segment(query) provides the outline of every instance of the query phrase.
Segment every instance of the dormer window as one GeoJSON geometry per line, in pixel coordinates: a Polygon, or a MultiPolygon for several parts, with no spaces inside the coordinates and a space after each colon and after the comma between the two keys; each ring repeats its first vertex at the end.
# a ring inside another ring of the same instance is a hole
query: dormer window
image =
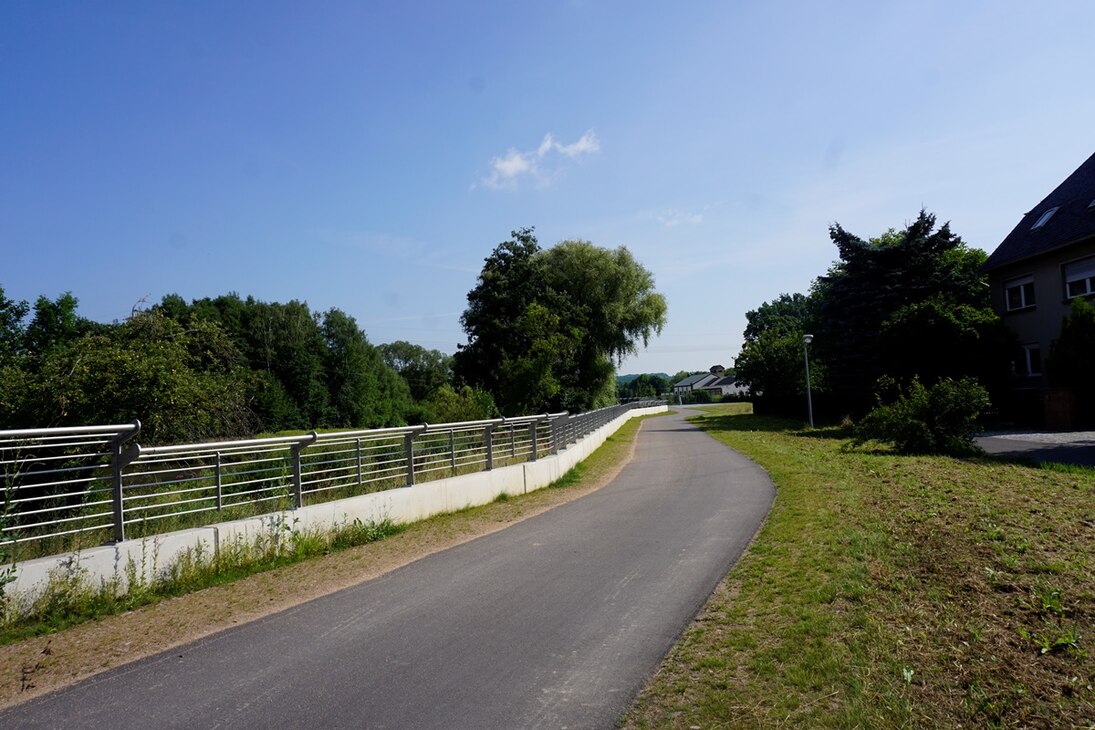
{"type": "Polygon", "coordinates": [[[1044,212],[1034,224],[1031,228],[1031,230],[1036,230],[1044,226],[1059,208],[1055,207],[1044,212]]]}

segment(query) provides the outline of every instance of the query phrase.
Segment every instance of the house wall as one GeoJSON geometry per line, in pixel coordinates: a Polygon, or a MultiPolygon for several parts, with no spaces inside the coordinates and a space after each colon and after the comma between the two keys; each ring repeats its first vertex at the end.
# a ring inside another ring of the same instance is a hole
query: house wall
{"type": "MultiPolygon", "coordinates": [[[[1039,344],[1043,363],[1048,356],[1052,342],[1059,336],[1061,323],[1070,313],[1070,303],[1066,298],[1062,267],[1065,263],[1095,255],[1095,237],[1049,253],[1043,256],[1004,266],[989,273],[989,279],[993,309],[1000,314],[1004,322],[1017,336],[1021,345],[1039,344]],[[1034,307],[1017,311],[1007,312],[1005,297],[1005,283],[1028,275],[1033,277],[1036,303],[1034,307]]],[[[1044,385],[1044,377],[1032,379],[1031,385],[1044,385]]]]}

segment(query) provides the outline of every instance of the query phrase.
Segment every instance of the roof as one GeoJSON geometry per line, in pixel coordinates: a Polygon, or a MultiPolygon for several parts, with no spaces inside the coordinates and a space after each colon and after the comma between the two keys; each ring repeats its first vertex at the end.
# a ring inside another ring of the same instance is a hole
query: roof
{"type": "Polygon", "coordinates": [[[731,376],[726,376],[728,377],[723,377],[716,381],[710,384],[706,387],[727,386],[731,386],[735,384],[735,377],[731,376]]]}
{"type": "Polygon", "coordinates": [[[680,387],[693,385],[713,376],[709,373],[701,373],[695,375],[689,376],[674,384],[674,387],[680,387]]]}
{"type": "Polygon", "coordinates": [[[1095,235],[1095,207],[1091,207],[1095,199],[1095,154],[1093,154],[1043,200],[1026,214],[1020,222],[988,258],[984,266],[986,271],[1039,255],[1095,235]],[[1038,228],[1032,228],[1045,213],[1056,207],[1056,212],[1038,228]]]}

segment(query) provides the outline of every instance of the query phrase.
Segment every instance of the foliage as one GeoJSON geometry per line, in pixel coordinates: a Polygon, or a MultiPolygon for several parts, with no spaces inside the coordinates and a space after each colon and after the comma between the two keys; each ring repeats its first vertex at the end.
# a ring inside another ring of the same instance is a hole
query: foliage
{"type": "Polygon", "coordinates": [[[15,301],[7,298],[2,287],[0,287],[0,367],[14,363],[17,357],[22,351],[22,344],[24,339],[22,322],[29,311],[29,307],[26,301],[15,301]]]}
{"type": "Polygon", "coordinates": [[[404,424],[413,407],[407,385],[389,368],[353,318],[336,308],[317,316],[305,302],[269,303],[232,294],[196,300],[189,306],[177,295],[167,295],[155,309],[181,322],[215,321],[240,348],[258,384],[252,404],[263,431],[323,428],[390,426],[404,424]]]}
{"type": "Polygon", "coordinates": [[[129,422],[138,417],[142,422],[142,441],[150,443],[199,440],[212,437],[249,435],[257,424],[246,400],[252,385],[237,348],[216,325],[200,322],[188,329],[157,313],[141,313],[103,334],[86,334],[60,346],[58,341],[37,359],[35,370],[24,373],[8,421],[50,426],[129,422]]]}
{"type": "Polygon", "coordinates": [[[490,419],[500,415],[490,392],[472,388],[466,385],[456,388],[446,383],[436,390],[425,406],[426,421],[433,423],[448,423],[490,419]]]}
{"type": "Polygon", "coordinates": [[[918,376],[929,382],[945,377],[976,376],[992,384],[1007,378],[1002,366],[1008,341],[1006,331],[990,308],[989,292],[982,282],[981,267],[986,257],[982,251],[970,248],[944,224],[937,229],[935,216],[922,210],[916,220],[900,231],[892,229],[866,242],[834,223],[829,235],[838,249],[840,260],[815,282],[812,294],[817,299],[816,346],[819,360],[827,365],[827,383],[854,412],[868,403],[871,384],[883,375],[918,376]]]}
{"type": "Polygon", "coordinates": [[[1090,421],[1092,410],[1095,406],[1095,380],[1091,377],[1092,365],[1095,361],[1095,303],[1079,297],[1072,300],[1070,316],[1063,321],[1058,339],[1053,342],[1046,364],[1047,379],[1052,386],[1072,389],[1078,397],[1078,412],[1090,421]]]}
{"type": "Polygon", "coordinates": [[[326,385],[329,393],[329,406],[322,425],[329,427],[356,427],[364,424],[384,426],[401,424],[411,405],[410,392],[406,382],[383,362],[380,352],[370,344],[354,319],[337,309],[331,309],[323,315],[322,330],[326,347],[324,351],[324,369],[326,385]]]}
{"type": "Polygon", "coordinates": [[[880,380],[876,406],[854,428],[853,444],[860,445],[869,440],[892,443],[897,452],[905,454],[938,454],[961,455],[976,451],[973,440],[979,415],[989,406],[988,392],[972,377],[955,380],[945,378],[926,388],[916,376],[912,379],[907,388],[901,388],[893,378],[885,377],[880,380]],[[890,395],[889,402],[883,402],[887,391],[890,395]]]}
{"type": "MultiPolygon", "coordinates": [[[[805,357],[803,336],[816,326],[818,304],[816,295],[784,294],[746,314],[747,323],[742,350],[735,362],[736,380],[748,387],[754,397],[763,397],[771,401],[792,401],[797,404],[805,397],[805,357]]],[[[824,389],[824,365],[811,355],[810,371],[811,387],[815,393],[824,389]]]]}
{"type": "Polygon", "coordinates": [[[397,341],[376,346],[386,365],[397,372],[407,383],[412,397],[417,401],[427,400],[442,386],[452,382],[452,356],[404,341],[397,341]]]}
{"type": "Polygon", "coordinates": [[[37,300],[29,323],[23,324],[31,309],[25,303],[9,301],[0,289],[0,374],[6,386],[0,390],[0,427],[15,427],[127,422],[141,418],[143,443],[251,436],[256,432],[319,428],[357,428],[401,425],[415,409],[406,383],[382,359],[353,318],[336,309],[317,316],[304,302],[268,303],[232,294],[186,303],[179,295],[168,295],[148,312],[137,312],[125,322],[102,326],[78,316],[76,298],[67,292],[53,300],[43,296],[37,300]]]}
{"type": "Polygon", "coordinates": [[[565,241],[550,249],[541,250],[531,228],[514,231],[511,239],[498,245],[486,260],[475,287],[468,295],[468,307],[460,319],[469,339],[454,356],[454,369],[459,381],[491,391],[503,412],[580,411],[609,404],[615,397],[615,364],[660,330],[665,322],[666,300],[653,289],[653,276],[635,260],[626,248],[602,249],[586,241],[565,241]]]}
{"type": "Polygon", "coordinates": [[[641,374],[626,383],[617,385],[617,393],[619,398],[649,398],[672,392],[672,384],[668,378],[659,374],[641,374]]]}

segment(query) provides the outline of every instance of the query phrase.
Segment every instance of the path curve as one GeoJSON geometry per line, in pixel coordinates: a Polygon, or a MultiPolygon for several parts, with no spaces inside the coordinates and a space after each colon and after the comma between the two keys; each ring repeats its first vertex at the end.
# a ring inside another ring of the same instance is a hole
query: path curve
{"type": "Polygon", "coordinates": [[[382,577],[103,674],[0,713],[0,727],[250,727],[487,728],[520,727],[612,728],[676,639],[751,540],[771,505],[775,490],[763,470],[673,414],[644,422],[635,458],[611,484],[590,495],[500,531],[425,558],[382,577]]]}

